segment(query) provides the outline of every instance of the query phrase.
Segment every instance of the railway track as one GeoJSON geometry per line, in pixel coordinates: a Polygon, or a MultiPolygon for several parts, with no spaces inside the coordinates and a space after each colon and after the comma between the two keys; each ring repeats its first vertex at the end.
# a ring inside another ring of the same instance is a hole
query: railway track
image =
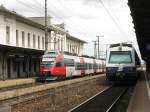
{"type": "MultiPolygon", "coordinates": [[[[63,81],[66,81],[64,80],[58,80],[60,81],[56,80],[51,80],[53,81],[48,81],[42,82],[38,81],[40,82],[37,81],[33,83],[23,84],[13,85],[15,86],[4,87],[0,88],[0,92],[11,91],[11,90],[20,89],[26,88],[30,87],[43,85],[46,84],[55,83],[63,81]]],[[[70,79],[65,79],[68,80],[70,79]]],[[[73,77],[73,79],[74,79],[74,78],[73,77]]]]}
{"type": "Polygon", "coordinates": [[[71,112],[110,112],[116,103],[120,100],[121,96],[123,96],[125,94],[129,87],[121,86],[111,86],[110,88],[106,89],[92,97],[86,101],[81,104],[70,110],[68,111],[71,112]]]}
{"type": "MultiPolygon", "coordinates": [[[[66,83],[66,81],[76,80],[85,78],[87,77],[79,77],[77,78],[69,79],[58,81],[53,81],[41,83],[41,82],[30,83],[28,84],[18,85],[2,88],[0,88],[0,95],[2,94],[3,97],[3,93],[7,93],[6,94],[10,93],[10,95],[7,95],[9,96],[7,99],[7,96],[4,98],[6,99],[4,99],[0,97],[0,104],[3,104],[1,103],[12,101],[16,99],[18,100],[18,96],[20,100],[21,99],[23,99],[20,97],[23,97],[24,100],[24,95],[19,95],[21,91],[22,94],[22,91],[27,90],[29,90],[31,88],[34,90],[34,86],[36,91],[37,90],[35,93],[34,92],[32,93],[28,93],[27,91],[27,95],[25,93],[25,96],[30,96],[25,98],[25,102],[27,98],[28,99],[33,99],[34,94],[35,94],[43,92],[41,93],[45,93],[44,92],[49,90],[45,89],[41,91],[38,91],[37,88],[40,87],[41,89],[41,85],[44,89],[45,87],[45,85],[48,89],[49,87],[46,86],[48,86],[58,85],[58,83],[64,84],[63,83],[63,82],[66,83]],[[14,93],[15,95],[12,94],[14,93]],[[29,97],[31,96],[31,98],[29,97]]],[[[39,96],[37,97],[41,97],[41,95],[36,95],[36,97],[39,96]]],[[[45,97],[45,94],[44,95],[45,97]]]]}
{"type": "MultiPolygon", "coordinates": [[[[43,82],[37,81],[33,83],[23,84],[13,85],[15,86],[4,87],[0,88],[0,92],[10,91],[16,89],[21,89],[30,87],[43,85],[46,84],[54,83],[61,82],[69,80],[77,79],[89,77],[89,75],[86,76],[82,77],[84,76],[80,77],[82,76],[79,77],[67,78],[63,80],[55,80],[47,81],[43,82]]],[[[101,75],[100,73],[99,75],[101,75]]],[[[91,76],[92,76],[92,75],[91,74],[91,76]]]]}
{"type": "MultiPolygon", "coordinates": [[[[33,112],[39,112],[43,111],[44,112],[45,110],[52,111],[66,112],[66,111],[74,106],[73,102],[80,102],[78,96],[82,97],[82,98],[86,99],[85,95],[84,97],[84,92],[86,92],[88,96],[87,97],[87,98],[91,96],[91,94],[92,93],[95,94],[97,90],[98,92],[101,88],[101,91],[104,87],[103,83],[102,82],[102,86],[100,85],[102,81],[106,78],[103,75],[101,76],[83,77],[83,78],[71,80],[59,81],[53,82],[53,84],[49,83],[45,85],[42,84],[44,83],[38,83],[41,84],[39,89],[39,87],[32,87],[29,89],[29,93],[25,86],[20,86],[19,89],[21,88],[23,88],[23,89],[12,92],[11,93],[11,88],[9,88],[10,94],[9,96],[13,93],[15,92],[15,96],[4,100],[1,100],[0,103],[2,106],[5,105],[9,106],[10,108],[14,110],[14,112],[18,111],[23,112],[25,111],[28,112],[31,110],[37,110],[33,112]],[[91,89],[92,92],[91,93],[90,92],[88,89],[90,87],[95,87],[98,89],[91,89]],[[85,86],[83,85],[88,85],[89,83],[89,86],[85,86]],[[74,92],[70,92],[71,89],[74,92]],[[32,94],[30,91],[31,90],[32,91],[33,90],[32,94]],[[96,82],[99,81],[101,82],[99,83],[96,82]],[[24,92],[28,94],[23,94],[24,92]],[[70,102],[72,102],[71,106],[70,103],[70,102]],[[42,91],[38,91],[41,90],[42,88],[42,91]],[[87,89],[83,89],[86,88],[88,88],[87,89]],[[92,80],[94,81],[89,81],[92,80]],[[71,95],[73,94],[74,96],[71,95]]],[[[36,84],[34,85],[28,85],[29,87],[30,88],[30,86],[36,86],[36,84]]],[[[12,88],[14,89],[18,89],[19,88],[12,88]]],[[[1,107],[0,109],[1,111],[1,107]]]]}

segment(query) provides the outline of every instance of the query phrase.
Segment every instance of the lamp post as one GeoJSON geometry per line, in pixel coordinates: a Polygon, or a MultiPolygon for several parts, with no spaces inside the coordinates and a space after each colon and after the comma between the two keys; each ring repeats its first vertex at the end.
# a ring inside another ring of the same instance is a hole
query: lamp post
{"type": "Polygon", "coordinates": [[[98,40],[97,39],[98,43],[98,60],[100,58],[100,54],[99,43],[99,37],[104,37],[104,35],[102,35],[100,36],[98,35],[96,36],[98,40]]]}
{"type": "Polygon", "coordinates": [[[97,51],[96,47],[97,45],[97,41],[96,40],[91,42],[94,42],[94,57],[97,58],[97,51]]]}
{"type": "Polygon", "coordinates": [[[48,50],[48,41],[47,28],[47,0],[45,0],[45,50],[48,50]]]}

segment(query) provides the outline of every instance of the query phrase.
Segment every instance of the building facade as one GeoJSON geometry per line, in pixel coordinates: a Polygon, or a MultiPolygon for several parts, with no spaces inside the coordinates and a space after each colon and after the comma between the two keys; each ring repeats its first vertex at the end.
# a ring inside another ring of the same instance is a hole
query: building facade
{"type": "Polygon", "coordinates": [[[83,51],[83,45],[85,44],[82,44],[86,42],[84,41],[83,41],[74,37],[74,36],[69,35],[71,34],[67,34],[66,37],[66,51],[67,51],[74,54],[81,55],[82,55],[83,51]]]}
{"type": "MultiPolygon", "coordinates": [[[[9,10],[2,6],[0,6],[0,58],[0,80],[10,79],[15,78],[29,77],[34,76],[39,73],[40,58],[43,54],[45,50],[45,26],[41,23],[40,24],[39,20],[42,21],[43,18],[39,18],[34,21],[33,22],[32,18],[27,18],[18,14],[15,12],[9,10]]],[[[56,25],[51,25],[49,21],[48,23],[50,24],[48,28],[48,39],[49,37],[48,44],[48,50],[54,49],[62,51],[67,51],[81,55],[82,53],[83,45],[85,42],[76,38],[73,40],[71,36],[62,28],[56,25]],[[67,46],[69,45],[73,45],[71,47],[67,46]],[[79,44],[74,44],[77,43],[81,43],[81,45],[79,44]]]]}
{"type": "MultiPolygon", "coordinates": [[[[68,33],[68,31],[66,31],[64,27],[66,25],[62,23],[62,24],[53,25],[49,24],[51,30],[48,35],[49,35],[49,41],[48,39],[49,44],[48,48],[49,50],[54,49],[52,50],[66,51],[74,54],[81,55],[82,55],[83,51],[83,46],[85,42],[86,44],[86,42],[73,36],[68,33]]],[[[41,24],[44,24],[41,22],[42,18],[40,17],[35,17],[33,18],[29,18],[32,20],[37,22],[41,24]]],[[[50,21],[50,17],[49,16],[48,23],[52,23],[50,21]]],[[[44,22],[44,17],[43,20],[44,22]]]]}

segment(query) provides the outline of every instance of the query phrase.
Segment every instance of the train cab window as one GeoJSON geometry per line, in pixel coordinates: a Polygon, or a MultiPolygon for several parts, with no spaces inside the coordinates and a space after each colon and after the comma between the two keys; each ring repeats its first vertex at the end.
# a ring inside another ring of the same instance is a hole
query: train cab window
{"type": "Polygon", "coordinates": [[[53,66],[54,62],[55,61],[42,61],[41,64],[41,66],[45,67],[49,67],[53,66]]]}
{"type": "Polygon", "coordinates": [[[111,53],[110,51],[109,63],[132,63],[131,52],[129,51],[118,51],[120,52],[116,51],[112,51],[111,53]]]}
{"type": "Polygon", "coordinates": [[[90,69],[94,68],[93,67],[92,63],[91,65],[90,63],[90,69]]]}
{"type": "Polygon", "coordinates": [[[79,63],[75,63],[75,68],[77,71],[79,67],[79,63]]]}
{"type": "Polygon", "coordinates": [[[58,52],[48,52],[44,55],[45,59],[46,57],[51,58],[55,58],[58,54],[58,52]]]}

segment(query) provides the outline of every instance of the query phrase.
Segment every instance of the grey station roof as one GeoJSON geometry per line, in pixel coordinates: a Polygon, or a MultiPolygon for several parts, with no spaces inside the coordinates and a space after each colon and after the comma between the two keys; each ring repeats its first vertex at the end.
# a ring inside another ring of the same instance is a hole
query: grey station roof
{"type": "Polygon", "coordinates": [[[150,50],[150,0],[128,0],[128,4],[130,8],[131,12],[131,15],[133,19],[134,26],[136,35],[140,50],[141,54],[143,59],[145,60],[150,57],[150,52],[149,54],[150,50]]]}

